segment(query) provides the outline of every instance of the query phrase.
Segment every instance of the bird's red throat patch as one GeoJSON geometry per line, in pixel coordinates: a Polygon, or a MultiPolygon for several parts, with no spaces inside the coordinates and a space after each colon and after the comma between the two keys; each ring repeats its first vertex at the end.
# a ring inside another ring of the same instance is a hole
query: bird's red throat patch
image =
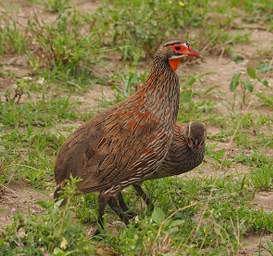
{"type": "Polygon", "coordinates": [[[169,63],[173,71],[176,71],[181,62],[180,63],[180,59],[172,59],[168,61],[170,62],[169,63]]]}

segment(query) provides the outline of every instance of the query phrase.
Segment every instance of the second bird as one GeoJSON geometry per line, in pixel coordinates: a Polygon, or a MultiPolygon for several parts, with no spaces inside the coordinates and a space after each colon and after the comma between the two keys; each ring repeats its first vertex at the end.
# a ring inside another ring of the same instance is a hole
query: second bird
{"type": "MultiPolygon", "coordinates": [[[[171,145],[167,154],[159,168],[152,174],[144,178],[143,181],[150,179],[156,179],[178,175],[192,170],[203,162],[205,150],[206,130],[205,126],[199,122],[193,122],[183,125],[177,124],[175,125],[174,134],[171,145]]],[[[153,209],[153,205],[150,199],[142,189],[140,183],[133,184],[133,185],[137,193],[146,203],[150,209],[153,209]]],[[[128,208],[122,196],[119,192],[119,202],[120,206],[125,213],[130,218],[136,214],[128,212],[128,208]]]]}

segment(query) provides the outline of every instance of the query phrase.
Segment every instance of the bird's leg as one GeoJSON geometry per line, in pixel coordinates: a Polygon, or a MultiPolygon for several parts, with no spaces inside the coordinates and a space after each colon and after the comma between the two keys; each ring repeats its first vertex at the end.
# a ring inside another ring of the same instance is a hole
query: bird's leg
{"type": "Polygon", "coordinates": [[[145,192],[144,192],[139,184],[133,184],[133,186],[136,191],[137,195],[141,197],[144,201],[148,207],[149,210],[153,210],[154,208],[154,206],[150,199],[145,192]]]}
{"type": "Polygon", "coordinates": [[[111,208],[120,218],[127,226],[129,223],[129,219],[128,217],[123,210],[119,205],[118,201],[116,197],[111,197],[108,203],[111,208]]]}
{"type": "Polygon", "coordinates": [[[119,205],[121,208],[125,213],[129,220],[130,219],[131,219],[135,217],[136,215],[137,214],[132,211],[130,211],[124,200],[121,192],[120,191],[117,195],[117,197],[119,205]]]}
{"type": "Polygon", "coordinates": [[[117,197],[119,204],[123,211],[127,212],[129,209],[124,200],[121,192],[118,192],[117,197]]]}
{"type": "MultiPolygon", "coordinates": [[[[98,216],[98,223],[102,229],[104,229],[103,218],[104,213],[105,209],[106,206],[109,200],[109,197],[103,193],[100,193],[98,200],[99,205],[98,216]]],[[[98,232],[97,230],[96,234],[98,232]]]]}

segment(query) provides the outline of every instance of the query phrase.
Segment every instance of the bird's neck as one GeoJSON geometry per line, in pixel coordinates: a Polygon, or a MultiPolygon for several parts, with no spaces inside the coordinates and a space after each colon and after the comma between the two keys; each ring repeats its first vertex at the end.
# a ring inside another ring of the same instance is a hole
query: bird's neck
{"type": "Polygon", "coordinates": [[[162,119],[163,117],[167,121],[166,119],[170,119],[174,122],[176,121],[179,104],[179,80],[177,74],[173,70],[169,64],[168,61],[159,57],[155,57],[153,63],[151,71],[144,87],[145,95],[145,106],[149,109],[147,110],[151,112],[158,117],[162,119]]]}

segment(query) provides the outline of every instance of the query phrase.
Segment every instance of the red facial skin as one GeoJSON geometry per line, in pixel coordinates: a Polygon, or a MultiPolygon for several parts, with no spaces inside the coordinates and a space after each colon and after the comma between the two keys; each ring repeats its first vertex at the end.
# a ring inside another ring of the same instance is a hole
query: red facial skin
{"type": "Polygon", "coordinates": [[[181,62],[181,58],[186,57],[200,57],[199,53],[195,51],[186,43],[182,43],[180,44],[176,44],[169,46],[171,47],[173,52],[179,54],[177,57],[178,58],[171,58],[169,59],[169,63],[171,67],[175,72],[179,66],[179,65],[181,62]]]}

